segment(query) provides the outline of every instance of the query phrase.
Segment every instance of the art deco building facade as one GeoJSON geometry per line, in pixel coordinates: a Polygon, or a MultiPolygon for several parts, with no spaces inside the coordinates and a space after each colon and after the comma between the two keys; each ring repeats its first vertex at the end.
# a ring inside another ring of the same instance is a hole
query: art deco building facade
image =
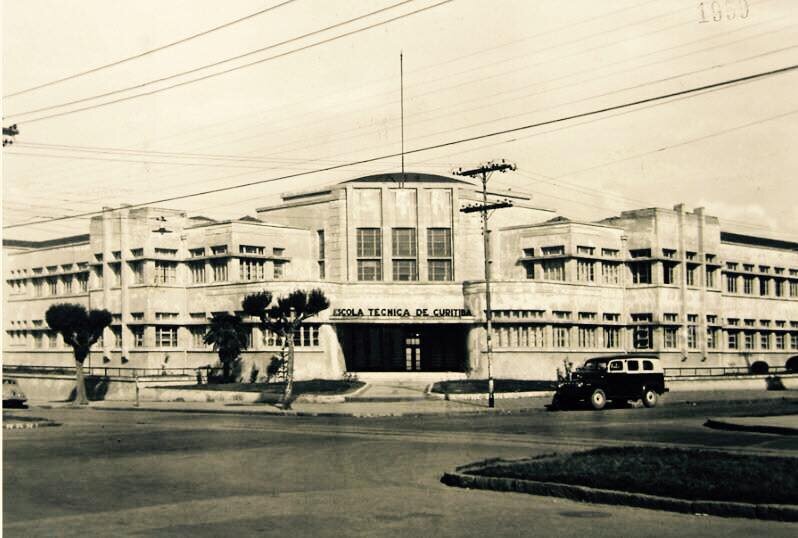
{"type": "MultiPolygon", "coordinates": [[[[214,364],[217,356],[201,342],[212,312],[238,311],[244,295],[265,289],[278,296],[296,289],[322,288],[332,306],[296,334],[298,378],[338,378],[346,372],[438,372],[485,376],[484,271],[481,226],[478,213],[461,213],[460,207],[481,201],[477,186],[454,178],[411,173],[400,186],[398,175],[382,174],[283,197],[282,204],[257,210],[257,218],[217,221],[170,210],[146,207],[109,211],[91,220],[89,234],[42,242],[5,241],[4,358],[5,364],[70,365],[71,351],[45,326],[44,313],[52,303],[71,302],[112,311],[114,321],[92,354],[92,365],[168,368],[214,364]]],[[[596,222],[577,222],[543,213],[515,197],[513,207],[495,212],[491,217],[492,305],[495,321],[493,367],[495,377],[552,378],[565,359],[577,364],[589,356],[637,350],[659,354],[667,366],[747,366],[760,362],[779,367],[798,356],[798,243],[728,233],[702,209],[640,209],[596,222]]],[[[245,362],[262,370],[280,348],[278,340],[254,326],[245,362]]]]}

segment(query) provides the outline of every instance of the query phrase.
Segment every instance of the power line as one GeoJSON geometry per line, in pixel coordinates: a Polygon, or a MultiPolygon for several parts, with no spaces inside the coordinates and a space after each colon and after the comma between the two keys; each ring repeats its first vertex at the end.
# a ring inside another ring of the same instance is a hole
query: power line
{"type": "Polygon", "coordinates": [[[3,96],[6,99],[73,79],[140,58],[147,56],[160,51],[192,40],[256,17],[297,1],[298,0],[286,0],[281,3],[209,29],[161,46],[103,65],[31,87],[3,96]]]}
{"type": "MultiPolygon", "coordinates": [[[[391,23],[454,1],[455,0],[443,0],[443,1],[376,23],[291,50],[268,57],[227,69],[153,90],[84,107],[31,119],[23,122],[30,123],[89,110],[127,101],[135,98],[153,95],[171,89],[195,83],[293,54],[391,23]]],[[[166,81],[223,64],[290,43],[351,23],[406,4],[416,0],[405,0],[401,2],[318,30],[230,58],[157,79],[109,92],[37,109],[5,116],[10,118],[59,108],[112,95],[166,81]]]]}
{"type": "MultiPolygon", "coordinates": [[[[500,130],[414,149],[406,150],[404,154],[413,154],[522,131],[543,126],[591,116],[686,95],[693,95],[789,72],[798,69],[798,63],[780,68],[745,76],[636,100],[593,110],[569,115],[507,129],[500,130]]],[[[233,190],[266,183],[345,168],[352,166],[398,157],[398,153],[384,155],[321,168],[315,170],[295,173],[272,178],[253,181],[241,184],[159,199],[125,206],[129,208],[145,206],[233,190]]],[[[65,220],[78,217],[95,215],[112,210],[102,210],[62,217],[58,217],[20,224],[7,225],[2,229],[8,229],[65,220]]]]}

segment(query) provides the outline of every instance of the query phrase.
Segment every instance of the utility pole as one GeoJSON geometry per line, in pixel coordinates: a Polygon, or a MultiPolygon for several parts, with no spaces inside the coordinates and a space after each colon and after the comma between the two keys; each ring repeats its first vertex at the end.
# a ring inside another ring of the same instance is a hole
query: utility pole
{"type": "Polygon", "coordinates": [[[482,204],[469,204],[459,210],[464,213],[480,212],[482,219],[483,241],[484,254],[486,325],[486,351],[488,382],[488,408],[495,408],[494,381],[492,371],[492,319],[491,294],[491,267],[488,219],[490,211],[503,208],[512,207],[512,202],[506,200],[488,203],[487,196],[487,181],[493,172],[503,172],[516,170],[516,166],[503,160],[497,163],[490,162],[472,170],[465,170],[461,168],[454,172],[455,175],[474,177],[480,177],[482,182],[482,204]]]}

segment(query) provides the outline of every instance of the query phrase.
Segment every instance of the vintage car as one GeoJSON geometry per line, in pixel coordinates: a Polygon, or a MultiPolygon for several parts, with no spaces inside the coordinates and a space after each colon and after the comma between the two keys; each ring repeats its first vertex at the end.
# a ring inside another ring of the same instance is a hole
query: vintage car
{"type": "Polygon", "coordinates": [[[22,407],[27,400],[27,398],[19,386],[16,379],[3,378],[3,407],[22,407]]]}
{"type": "Polygon", "coordinates": [[[623,402],[641,400],[645,407],[654,407],[661,395],[668,391],[665,386],[663,369],[658,358],[654,356],[638,355],[631,354],[590,358],[582,366],[560,377],[551,407],[556,410],[586,402],[596,410],[603,409],[608,401],[623,402]]]}

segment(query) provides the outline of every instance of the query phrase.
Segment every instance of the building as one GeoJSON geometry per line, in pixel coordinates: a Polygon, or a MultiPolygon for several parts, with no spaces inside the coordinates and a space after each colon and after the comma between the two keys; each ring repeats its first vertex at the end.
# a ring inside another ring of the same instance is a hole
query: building
{"type": "MultiPolygon", "coordinates": [[[[266,289],[278,297],[295,289],[321,288],[331,300],[331,307],[293,337],[297,347],[296,378],[338,378],[348,372],[441,372],[441,377],[486,375],[484,319],[484,263],[479,213],[460,213],[461,206],[481,201],[480,189],[468,181],[428,174],[408,174],[400,186],[398,174],[379,174],[305,192],[284,195],[279,205],[257,209],[257,217],[220,221],[152,207],[114,209],[91,219],[89,234],[41,242],[5,240],[4,355],[5,364],[71,365],[71,350],[45,325],[44,312],[54,302],[74,302],[111,311],[114,322],[90,356],[92,365],[162,368],[203,366],[216,363],[216,355],[201,340],[213,312],[238,311],[244,295],[266,289]]],[[[798,243],[728,233],[702,209],[640,209],[596,222],[579,222],[541,212],[514,196],[514,205],[491,216],[492,304],[495,318],[493,368],[495,377],[551,379],[564,361],[579,363],[589,356],[635,350],[658,353],[669,367],[798,365],[798,243]]],[[[244,373],[254,364],[263,372],[281,344],[254,325],[244,373]]]]}

